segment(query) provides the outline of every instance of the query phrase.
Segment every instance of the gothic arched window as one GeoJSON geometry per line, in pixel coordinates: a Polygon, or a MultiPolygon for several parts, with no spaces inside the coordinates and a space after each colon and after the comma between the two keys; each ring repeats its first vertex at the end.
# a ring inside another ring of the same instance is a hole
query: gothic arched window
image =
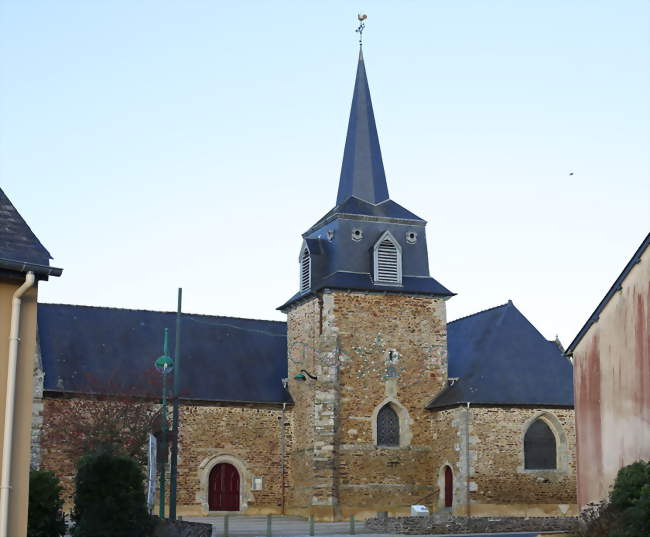
{"type": "Polygon", "coordinates": [[[382,446],[399,446],[400,442],[400,438],[399,417],[393,408],[388,403],[379,410],[377,417],[377,445],[382,446]]]}
{"type": "Polygon", "coordinates": [[[311,258],[309,250],[306,246],[301,253],[300,264],[300,291],[305,291],[309,289],[311,285],[311,258]]]}
{"type": "Polygon", "coordinates": [[[525,469],[557,469],[556,441],[555,435],[545,421],[541,419],[536,419],[529,427],[524,436],[524,465],[525,469]]]}
{"type": "Polygon", "coordinates": [[[374,279],[376,283],[393,284],[402,284],[402,265],[401,246],[387,230],[380,238],[374,246],[374,279]]]}

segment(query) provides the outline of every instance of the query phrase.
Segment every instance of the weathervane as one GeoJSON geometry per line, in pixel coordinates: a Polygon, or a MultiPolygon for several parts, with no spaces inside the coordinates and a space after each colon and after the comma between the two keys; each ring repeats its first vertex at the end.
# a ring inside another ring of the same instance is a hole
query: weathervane
{"type": "Polygon", "coordinates": [[[359,35],[359,42],[360,48],[362,45],[362,35],[364,28],[365,30],[365,25],[364,21],[368,18],[366,14],[358,14],[358,19],[360,23],[358,28],[355,31],[360,34],[359,35]]]}

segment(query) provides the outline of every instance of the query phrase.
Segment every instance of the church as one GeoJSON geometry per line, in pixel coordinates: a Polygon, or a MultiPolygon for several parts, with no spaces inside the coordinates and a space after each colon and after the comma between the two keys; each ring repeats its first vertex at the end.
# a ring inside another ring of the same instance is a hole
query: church
{"type": "MultiPolygon", "coordinates": [[[[415,503],[462,516],[560,516],[576,514],[574,413],[572,365],[557,342],[546,340],[511,301],[448,323],[445,307],[455,294],[430,275],[425,220],[390,199],[363,56],[360,50],[335,206],[302,235],[298,258],[297,291],[277,308],[286,314],[286,322],[187,314],[182,316],[182,362],[178,476],[178,515],[204,515],[216,513],[313,515],[318,520],[408,514],[415,503]]],[[[164,329],[169,327],[173,349],[175,313],[59,304],[39,304],[34,396],[33,463],[56,472],[71,493],[75,466],[57,445],[48,444],[40,429],[53,413],[104,388],[90,385],[87,378],[113,378],[106,394],[129,390],[151,373],[164,329]]]]}

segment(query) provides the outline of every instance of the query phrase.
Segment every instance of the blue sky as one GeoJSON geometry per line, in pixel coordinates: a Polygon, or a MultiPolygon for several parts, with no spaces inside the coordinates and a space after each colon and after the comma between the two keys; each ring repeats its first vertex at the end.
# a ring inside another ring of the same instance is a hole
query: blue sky
{"type": "Polygon", "coordinates": [[[449,320],[512,300],[547,337],[569,343],[650,229],[649,3],[645,1],[597,2],[373,2],[366,6],[349,2],[235,2],[195,1],[28,2],[6,0],[0,4],[0,184],[65,273],[41,286],[42,301],[151,309],[174,309],[176,288],[183,286],[186,311],[259,318],[284,319],[275,309],[297,290],[300,234],[334,205],[356,66],[356,12],[368,12],[364,52],[391,198],[427,220],[431,274],[458,295],[448,302],[449,320]]]}

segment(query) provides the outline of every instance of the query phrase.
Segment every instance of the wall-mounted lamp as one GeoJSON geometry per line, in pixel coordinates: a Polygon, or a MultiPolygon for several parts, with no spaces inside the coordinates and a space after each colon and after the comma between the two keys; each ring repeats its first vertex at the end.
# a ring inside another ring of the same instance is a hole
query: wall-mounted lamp
{"type": "Polygon", "coordinates": [[[301,369],[299,373],[298,373],[294,376],[294,380],[299,381],[306,381],[307,376],[308,377],[313,380],[317,380],[317,376],[312,375],[307,371],[305,369],[301,369]]]}

